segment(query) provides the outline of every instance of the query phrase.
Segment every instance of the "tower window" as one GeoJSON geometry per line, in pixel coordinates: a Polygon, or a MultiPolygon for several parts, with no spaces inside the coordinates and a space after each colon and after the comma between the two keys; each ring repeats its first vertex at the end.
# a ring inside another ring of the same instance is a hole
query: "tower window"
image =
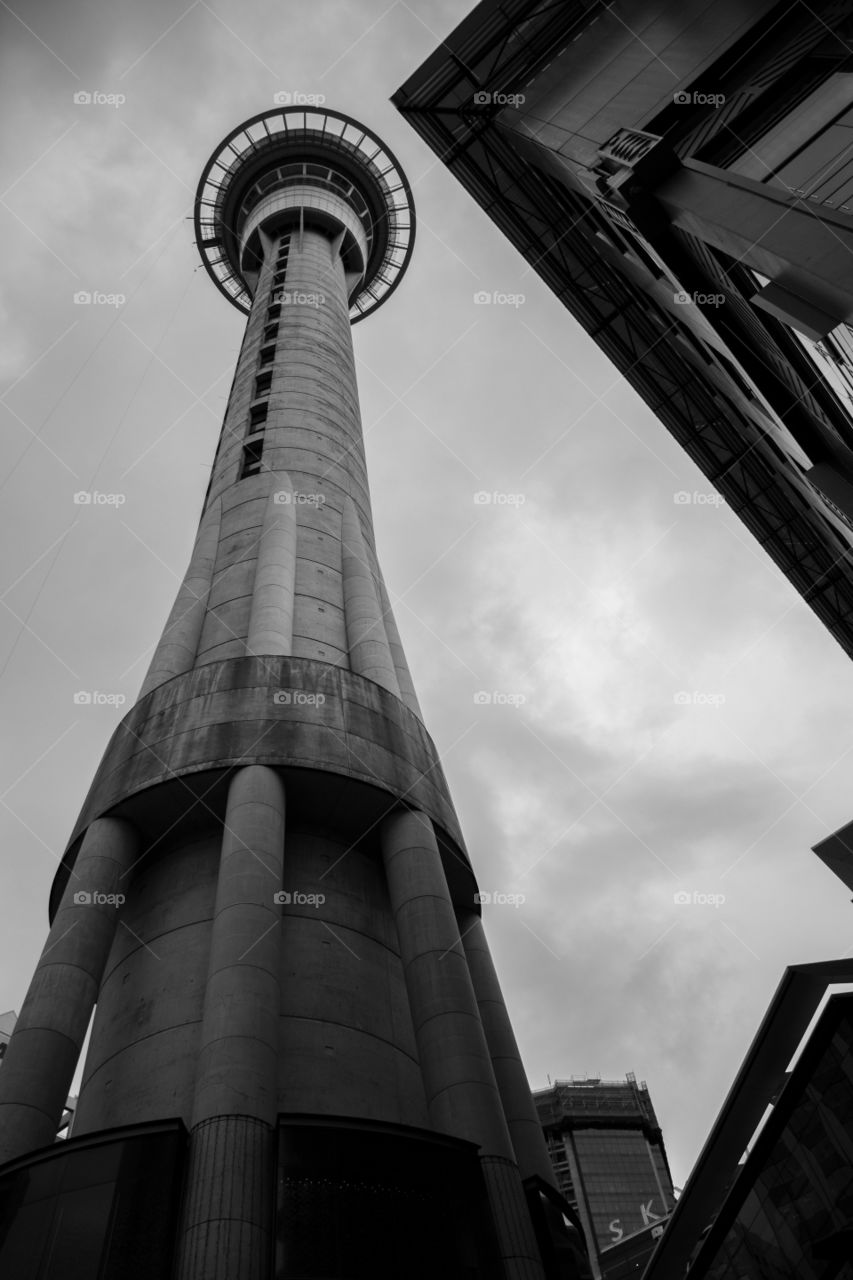
{"type": "Polygon", "coordinates": [[[276,321],[280,318],[281,312],[281,306],[280,303],[269,306],[267,313],[267,321],[276,321]]]}
{"type": "Polygon", "coordinates": [[[262,368],[273,363],[275,352],[275,345],[269,345],[261,349],[259,357],[259,366],[262,368]]]}
{"type": "Polygon", "coordinates": [[[272,372],[271,370],[257,376],[255,383],[254,398],[268,394],[271,388],[272,372]]]}
{"type": "Polygon", "coordinates": [[[265,327],[263,334],[263,342],[265,343],[274,342],[278,333],[278,324],[270,324],[265,327]]]}
{"type": "Polygon", "coordinates": [[[249,413],[249,428],[250,432],[256,430],[265,424],[268,414],[268,402],[265,401],[260,404],[251,407],[249,413]]]}
{"type": "Polygon", "coordinates": [[[285,270],[279,270],[274,274],[272,283],[274,287],[283,286],[285,279],[285,270]]]}
{"type": "Polygon", "coordinates": [[[263,439],[258,439],[250,442],[244,446],[243,451],[240,479],[260,473],[262,463],[263,439]]]}

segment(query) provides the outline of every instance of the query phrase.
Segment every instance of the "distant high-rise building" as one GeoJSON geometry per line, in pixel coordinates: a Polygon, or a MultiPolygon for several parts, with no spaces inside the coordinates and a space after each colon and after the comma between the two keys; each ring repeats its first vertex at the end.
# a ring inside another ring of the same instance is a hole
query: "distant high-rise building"
{"type": "Polygon", "coordinates": [[[558,1080],[550,1087],[533,1094],[560,1189],[582,1223],[595,1274],[607,1279],[640,1273],[638,1269],[650,1255],[674,1205],[673,1186],[661,1132],[646,1085],[629,1073],[624,1081],[607,1081],[596,1078],[558,1080]]]}
{"type": "MultiPolygon", "coordinates": [[[[853,189],[853,6],[849,0],[815,0],[807,5],[765,0],[483,0],[394,96],[399,109],[617,366],[850,654],[853,650],[853,189]]],[[[685,484],[673,501],[687,503],[694,497],[685,484]]]]}

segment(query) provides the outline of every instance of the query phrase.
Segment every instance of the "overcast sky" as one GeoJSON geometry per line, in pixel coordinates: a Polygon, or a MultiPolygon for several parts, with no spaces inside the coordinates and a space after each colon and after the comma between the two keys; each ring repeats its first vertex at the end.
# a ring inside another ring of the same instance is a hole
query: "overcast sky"
{"type": "Polygon", "coordinates": [[[387,99],[470,9],[468,0],[283,3],[279,0],[29,3],[2,7],[2,224],[0,542],[0,700],[2,704],[0,1010],[19,1008],[46,932],[47,894],[57,863],[112,729],[134,699],[187,561],[244,323],[199,267],[189,215],[200,169],[222,136],[284,92],[325,95],[326,106],[360,118],[388,143],[408,173],[418,209],[418,238],[407,278],[385,306],[354,330],[379,552],[428,727],[438,745],[482,890],[526,896],[523,905],[484,907],[487,929],[532,1085],[583,1073],[648,1080],[678,1185],[687,1175],[786,964],[846,955],[851,947],[849,896],[809,848],[852,817],[851,663],[733,514],[704,500],[676,504],[674,494],[711,495],[708,483],[549,291],[391,106],[387,99]],[[79,490],[122,495],[122,504],[74,505],[79,490]],[[75,705],[79,690],[119,695],[127,704],[75,705]],[[77,291],[126,296],[124,305],[74,303],[77,291]],[[474,303],[477,291],[524,295],[518,305],[474,303]],[[124,96],[124,103],[74,103],[77,94],[124,96]],[[513,697],[477,706],[479,691],[513,697]],[[725,900],[676,903],[678,893],[725,900]],[[481,491],[513,501],[474,502],[481,491]]]}

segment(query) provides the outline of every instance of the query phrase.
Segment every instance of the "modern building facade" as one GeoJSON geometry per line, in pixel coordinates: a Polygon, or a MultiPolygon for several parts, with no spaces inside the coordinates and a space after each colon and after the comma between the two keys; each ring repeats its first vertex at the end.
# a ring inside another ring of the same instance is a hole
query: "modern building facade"
{"type": "Polygon", "coordinates": [[[596,1078],[561,1080],[533,1095],[560,1190],[578,1214],[586,1238],[594,1275],[605,1278],[640,1274],[674,1206],[673,1187],[663,1140],[646,1084],[629,1074],[624,1081],[606,1081],[596,1078]]]}
{"type": "Polygon", "coordinates": [[[438,758],[422,718],[376,556],[350,328],[389,297],[406,268],[415,235],[411,193],[395,157],[366,127],[330,111],[275,110],[249,120],[226,138],[204,169],[196,201],[196,239],[210,277],[248,318],[191,560],[138,699],[111,739],[56,877],[50,904],[51,930],[0,1071],[0,1274],[21,1280],[355,1278],[574,1279],[585,1274],[571,1214],[558,1190],[482,928],[475,879],[438,758]],[[91,1035],[72,1135],[57,1148],[52,1143],[91,1018],[91,1035]]]}
{"type": "Polygon", "coordinates": [[[393,97],[397,107],[604,351],[725,499],[849,654],[853,652],[853,334],[853,6],[849,0],[821,0],[805,6],[761,0],[483,0],[393,97]]]}
{"type": "Polygon", "coordinates": [[[853,982],[853,960],[795,966],[787,969],[642,1280],[829,1280],[853,1280],[853,992],[831,994],[811,1031],[808,1027],[831,986],[853,982]]]}

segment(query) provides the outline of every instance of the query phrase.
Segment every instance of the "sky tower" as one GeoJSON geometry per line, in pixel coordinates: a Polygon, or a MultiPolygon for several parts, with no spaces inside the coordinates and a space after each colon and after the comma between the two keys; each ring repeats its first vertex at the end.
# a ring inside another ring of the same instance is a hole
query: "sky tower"
{"type": "Polygon", "coordinates": [[[50,932],[0,1071],[0,1275],[46,1279],[288,1280],[292,1277],[528,1279],[567,1275],[573,1244],[480,921],[476,884],[435,748],[424,726],[376,556],[350,328],[384,301],[401,280],[414,244],[414,210],[407,180],[389,150],[361,124],[334,112],[279,109],[248,120],[224,140],[206,166],[196,194],[195,233],[205,266],[220,291],[248,317],[190,563],[135,705],[107,747],[52,888],[50,932]],[[93,1025],[73,1131],[67,1143],[53,1141],[90,1020],[93,1025]]]}

